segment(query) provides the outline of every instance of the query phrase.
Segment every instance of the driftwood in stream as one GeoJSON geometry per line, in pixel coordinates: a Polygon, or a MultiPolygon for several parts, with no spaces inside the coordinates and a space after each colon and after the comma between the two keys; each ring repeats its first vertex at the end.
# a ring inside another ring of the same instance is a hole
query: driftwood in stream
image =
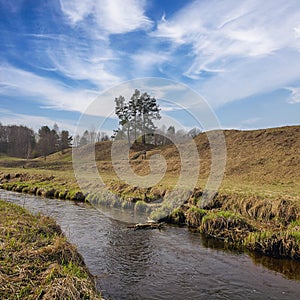
{"type": "Polygon", "coordinates": [[[143,223],[140,223],[133,225],[127,227],[135,230],[148,229],[161,229],[163,227],[163,223],[147,223],[141,224],[143,223]]]}

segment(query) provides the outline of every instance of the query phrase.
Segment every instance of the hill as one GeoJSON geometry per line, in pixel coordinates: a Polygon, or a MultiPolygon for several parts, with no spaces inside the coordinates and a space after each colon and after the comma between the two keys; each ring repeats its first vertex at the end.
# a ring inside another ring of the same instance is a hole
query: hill
{"type": "MultiPolygon", "coordinates": [[[[247,187],[257,188],[269,186],[267,188],[290,193],[294,191],[296,193],[300,191],[300,126],[287,126],[285,127],[245,131],[239,130],[224,130],[227,152],[227,157],[225,174],[223,184],[224,187],[247,189],[247,187]]],[[[179,153],[174,145],[159,146],[147,145],[147,159],[143,160],[139,157],[130,161],[131,165],[135,172],[141,175],[145,175],[150,172],[148,159],[155,154],[160,154],[166,159],[167,165],[167,173],[163,183],[167,184],[172,179],[176,180],[180,172],[181,166],[179,153]]],[[[72,149],[67,149],[63,154],[59,152],[48,156],[46,160],[40,158],[29,160],[24,160],[5,157],[0,158],[0,166],[6,168],[23,167],[26,169],[40,169],[62,171],[72,170],[72,149]]],[[[201,172],[200,174],[199,185],[203,185],[208,177],[210,171],[211,155],[210,147],[206,133],[201,133],[194,139],[199,151],[201,172]]],[[[95,144],[95,157],[99,171],[110,179],[115,177],[111,161],[111,147],[112,143],[108,141],[95,144]]],[[[129,153],[130,158],[136,157],[142,150],[141,145],[133,145],[129,153]]],[[[79,149],[81,156],[87,159],[89,158],[91,145],[87,145],[79,149]]]]}
{"type": "MultiPolygon", "coordinates": [[[[134,144],[128,153],[130,166],[137,174],[145,175],[150,172],[150,164],[161,170],[165,161],[157,159],[157,155],[164,156],[166,164],[166,173],[162,180],[150,188],[140,188],[122,181],[115,173],[111,159],[112,142],[104,142],[75,149],[80,158],[79,169],[82,174],[80,190],[73,170],[72,159],[72,149],[51,155],[45,160],[41,158],[30,160],[11,159],[6,157],[0,158],[0,188],[47,197],[80,201],[87,200],[91,202],[116,207],[133,208],[137,211],[149,212],[152,219],[177,224],[186,224],[205,234],[218,238],[234,247],[247,249],[276,257],[287,257],[300,261],[300,126],[284,127],[249,131],[227,130],[223,131],[227,150],[226,154],[227,162],[221,187],[211,201],[205,202],[203,190],[210,173],[211,159],[210,144],[206,133],[201,133],[194,140],[200,156],[200,161],[187,160],[188,166],[200,163],[200,175],[196,187],[182,190],[177,193],[171,193],[178,180],[182,165],[180,154],[175,145],[158,146],[146,145],[146,159],[142,159],[143,146],[134,144]],[[106,185],[106,188],[100,183],[94,172],[96,167],[106,185]],[[90,164],[91,160],[95,160],[97,164],[90,164]],[[108,193],[109,189],[114,194],[108,193]]],[[[113,162],[118,166],[128,167],[128,162],[122,158],[113,162]]],[[[191,145],[186,142],[180,145],[185,148],[184,155],[188,156],[191,145]]],[[[191,178],[187,176],[187,182],[191,178]]]]}

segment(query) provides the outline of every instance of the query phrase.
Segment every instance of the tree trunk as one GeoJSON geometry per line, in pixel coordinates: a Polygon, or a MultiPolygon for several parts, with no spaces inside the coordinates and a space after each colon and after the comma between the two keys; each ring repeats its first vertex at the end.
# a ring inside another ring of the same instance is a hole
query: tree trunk
{"type": "Polygon", "coordinates": [[[135,113],[134,120],[134,139],[136,142],[137,138],[137,128],[136,119],[136,115],[135,113]]]}
{"type": "Polygon", "coordinates": [[[145,127],[145,118],[143,113],[142,131],[142,142],[145,146],[146,142],[145,127]]]}
{"type": "Polygon", "coordinates": [[[128,145],[129,149],[131,147],[130,134],[130,128],[128,125],[127,132],[128,145]]]}

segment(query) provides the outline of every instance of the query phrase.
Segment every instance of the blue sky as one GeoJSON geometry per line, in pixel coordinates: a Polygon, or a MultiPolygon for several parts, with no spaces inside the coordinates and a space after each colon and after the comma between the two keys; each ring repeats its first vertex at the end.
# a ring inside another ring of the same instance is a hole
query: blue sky
{"type": "MultiPolygon", "coordinates": [[[[80,115],[99,94],[120,83],[143,77],[160,77],[183,83],[203,96],[215,113],[222,128],[251,129],[300,124],[300,2],[296,0],[247,0],[243,1],[225,0],[174,1],[170,0],[155,1],[113,0],[59,0],[40,1],[30,0],[0,0],[0,28],[1,40],[0,63],[0,121],[4,124],[23,124],[36,129],[45,124],[52,126],[55,122],[61,127],[73,131],[80,115]]],[[[109,101],[103,101],[103,107],[99,114],[105,119],[114,108],[114,97],[109,101]]],[[[197,104],[190,99],[182,99],[180,104],[195,111],[197,104]]],[[[179,122],[185,123],[185,114],[178,113],[179,122]]]]}

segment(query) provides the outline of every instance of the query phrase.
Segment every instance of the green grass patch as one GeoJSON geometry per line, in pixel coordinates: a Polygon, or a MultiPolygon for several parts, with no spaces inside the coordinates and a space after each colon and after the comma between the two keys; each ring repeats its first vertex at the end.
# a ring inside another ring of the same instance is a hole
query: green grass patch
{"type": "Polygon", "coordinates": [[[146,212],[148,207],[147,203],[143,201],[140,200],[136,202],[134,207],[135,211],[142,212],[146,212]]]}

